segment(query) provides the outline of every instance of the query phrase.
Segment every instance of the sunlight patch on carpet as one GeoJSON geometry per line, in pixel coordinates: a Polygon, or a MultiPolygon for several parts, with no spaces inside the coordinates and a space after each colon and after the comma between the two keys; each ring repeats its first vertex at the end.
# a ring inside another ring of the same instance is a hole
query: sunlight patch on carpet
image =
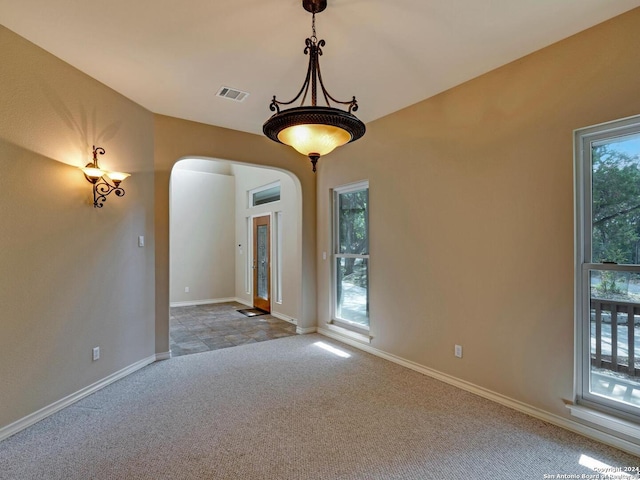
{"type": "Polygon", "coordinates": [[[319,341],[314,343],[314,345],[319,347],[333,354],[342,358],[349,358],[352,356],[346,352],[321,341],[319,341]]]}
{"type": "MultiPolygon", "coordinates": [[[[599,461],[587,455],[582,454],[579,461],[579,464],[597,472],[598,476],[593,478],[600,478],[607,479],[605,478],[620,479],[634,479],[638,478],[636,470],[634,475],[624,472],[624,467],[615,467],[599,461]]],[[[629,466],[626,468],[635,468],[630,466],[629,466]]]]}

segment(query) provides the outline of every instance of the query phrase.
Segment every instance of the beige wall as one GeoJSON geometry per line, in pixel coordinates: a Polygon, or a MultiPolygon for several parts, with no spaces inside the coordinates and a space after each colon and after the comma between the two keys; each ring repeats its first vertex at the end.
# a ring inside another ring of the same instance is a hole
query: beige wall
{"type": "Polygon", "coordinates": [[[311,170],[308,160],[296,153],[293,149],[275,143],[264,137],[155,114],[155,169],[156,295],[156,352],[168,352],[169,282],[169,183],[171,169],[178,160],[188,157],[221,159],[260,166],[270,166],[291,172],[299,180],[297,196],[302,199],[301,279],[298,326],[305,328],[316,326],[316,235],[316,203],[315,176],[311,170]]]}
{"type": "MultiPolygon", "coordinates": [[[[640,8],[489,73],[442,94],[369,124],[365,138],[322,159],[318,176],[318,250],[330,251],[329,189],[361,178],[370,180],[371,277],[370,296],[372,346],[561,416],[568,415],[561,399],[572,399],[574,326],[573,305],[573,173],[572,133],[574,129],[640,113],[640,8]],[[456,360],[452,352],[455,343],[463,345],[464,357],[456,360]]],[[[329,261],[318,263],[318,313],[320,327],[330,318],[329,261]]]]}
{"type": "MultiPolygon", "coordinates": [[[[242,245],[242,255],[236,247],[236,296],[245,302],[253,305],[253,295],[246,292],[245,282],[247,257],[252,251],[247,245],[247,219],[262,215],[271,215],[271,238],[275,239],[277,224],[275,217],[276,212],[282,212],[282,303],[277,303],[275,296],[276,290],[274,277],[276,257],[273,251],[271,257],[272,282],[271,287],[271,311],[293,319],[299,318],[301,264],[300,259],[300,250],[301,234],[300,227],[301,203],[299,193],[299,188],[293,178],[284,172],[272,169],[256,168],[236,164],[232,166],[236,181],[236,245],[242,245]],[[281,192],[280,201],[249,208],[247,191],[272,183],[280,180],[281,192]]],[[[272,244],[272,250],[275,245],[275,241],[272,244]]]]}
{"type": "Polygon", "coordinates": [[[0,428],[14,422],[121,369],[154,355],[154,336],[153,145],[153,114],[0,26],[0,225],[0,428]],[[107,150],[101,161],[103,168],[128,171],[133,175],[122,184],[127,193],[122,199],[110,196],[102,209],[94,209],[90,185],[77,168],[89,162],[93,143],[107,150]],[[101,359],[93,363],[91,355],[94,346],[101,346],[101,359]],[[146,236],[146,248],[137,247],[138,235],[146,236]]]}
{"type": "MultiPolygon", "coordinates": [[[[230,175],[204,172],[178,168],[182,164],[191,160],[183,160],[174,167],[171,177],[171,202],[170,253],[171,303],[190,302],[204,302],[211,300],[231,298],[235,297],[235,212],[232,207],[235,201],[235,178],[230,175]],[[185,287],[189,287],[189,292],[185,292],[185,287]]],[[[202,160],[198,162],[214,163],[202,160]]]]}

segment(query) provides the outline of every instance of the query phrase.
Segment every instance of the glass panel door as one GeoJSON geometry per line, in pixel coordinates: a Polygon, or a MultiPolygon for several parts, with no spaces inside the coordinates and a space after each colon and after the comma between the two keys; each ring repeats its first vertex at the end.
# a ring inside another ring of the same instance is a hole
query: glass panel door
{"type": "Polygon", "coordinates": [[[262,299],[268,299],[268,272],[267,268],[268,264],[268,257],[267,250],[268,244],[267,231],[268,229],[266,225],[259,225],[257,228],[257,290],[256,295],[262,299]]]}
{"type": "Polygon", "coordinates": [[[271,280],[270,241],[270,215],[257,217],[253,218],[253,303],[254,307],[265,311],[270,312],[270,302],[271,294],[270,290],[271,280]]]}

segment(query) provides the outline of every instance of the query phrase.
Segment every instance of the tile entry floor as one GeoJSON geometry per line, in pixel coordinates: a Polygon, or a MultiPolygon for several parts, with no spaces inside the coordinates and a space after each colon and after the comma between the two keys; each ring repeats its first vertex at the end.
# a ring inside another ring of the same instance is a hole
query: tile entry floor
{"type": "Polygon", "coordinates": [[[172,357],[236,346],[295,335],[297,326],[268,314],[249,318],[236,310],[240,309],[251,308],[236,302],[224,303],[170,308],[170,347],[172,357]]]}

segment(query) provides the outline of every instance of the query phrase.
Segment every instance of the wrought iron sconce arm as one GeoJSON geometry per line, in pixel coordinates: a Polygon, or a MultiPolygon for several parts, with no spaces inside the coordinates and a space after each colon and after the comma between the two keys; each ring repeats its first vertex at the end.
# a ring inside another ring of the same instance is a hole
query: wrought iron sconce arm
{"type": "Polygon", "coordinates": [[[94,207],[98,208],[102,208],[107,196],[111,193],[115,193],[116,196],[120,197],[124,196],[125,192],[123,188],[115,185],[112,185],[103,178],[101,180],[94,184],[93,191],[94,207]]]}

